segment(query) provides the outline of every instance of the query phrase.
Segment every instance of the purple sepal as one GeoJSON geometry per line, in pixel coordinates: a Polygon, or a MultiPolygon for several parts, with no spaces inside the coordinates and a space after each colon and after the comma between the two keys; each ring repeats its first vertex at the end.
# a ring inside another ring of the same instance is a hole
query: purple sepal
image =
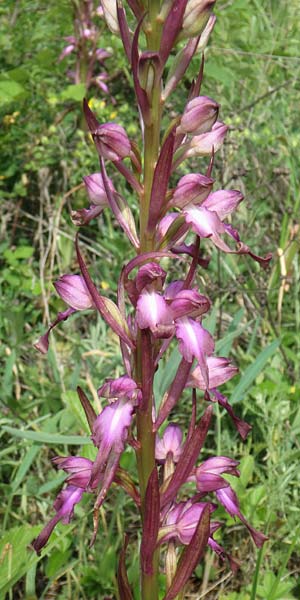
{"type": "Polygon", "coordinates": [[[112,192],[109,183],[109,179],[108,179],[103,158],[101,156],[100,160],[100,164],[104,187],[107,195],[107,199],[112,211],[121,227],[136,250],[138,250],[139,246],[139,241],[136,230],[135,223],[132,213],[125,199],[119,194],[112,192]]]}
{"type": "MultiPolygon", "coordinates": [[[[215,388],[229,380],[237,374],[238,368],[231,363],[229,359],[222,357],[209,356],[207,359],[207,363],[209,379],[209,389],[215,388]]],[[[187,383],[187,387],[195,387],[204,391],[206,388],[206,384],[201,372],[200,368],[197,366],[191,373],[187,383]]]]}
{"type": "Polygon", "coordinates": [[[145,123],[149,123],[150,113],[150,109],[149,102],[146,91],[141,87],[139,80],[138,72],[139,64],[139,58],[138,43],[139,35],[143,20],[145,15],[143,15],[140,20],[138,24],[133,37],[131,53],[131,60],[132,70],[134,85],[137,101],[144,119],[145,123]]]}
{"type": "Polygon", "coordinates": [[[149,262],[139,268],[136,276],[134,280],[127,280],[125,286],[129,296],[133,304],[136,305],[138,298],[141,293],[145,288],[149,290],[151,286],[155,283],[156,289],[161,289],[166,277],[166,272],[160,266],[160,265],[154,262],[149,262]]]}
{"type": "Polygon", "coordinates": [[[35,551],[39,554],[41,550],[46,544],[57,523],[61,520],[63,524],[68,524],[73,516],[75,504],[79,503],[82,497],[84,490],[80,488],[70,485],[61,491],[54,502],[54,509],[56,510],[56,514],[49,522],[38,536],[33,542],[32,545],[35,551]]]}
{"type": "Polygon", "coordinates": [[[78,385],[77,387],[77,391],[79,398],[80,402],[85,413],[86,418],[91,432],[92,432],[95,420],[96,420],[97,416],[95,411],[83,390],[78,385]]]}
{"type": "Polygon", "coordinates": [[[243,200],[243,196],[241,192],[237,190],[217,190],[217,191],[210,193],[208,197],[203,201],[201,205],[205,208],[211,211],[215,211],[221,220],[222,220],[232,213],[238,207],[239,203],[243,200]]]}
{"type": "Polygon", "coordinates": [[[175,2],[173,2],[164,24],[161,38],[159,54],[161,62],[161,71],[165,64],[174,45],[176,39],[182,27],[183,18],[188,0],[178,0],[175,2]]]}
{"type": "Polygon", "coordinates": [[[235,426],[243,440],[245,440],[252,428],[248,423],[238,417],[234,412],[231,406],[226,397],[219,392],[213,388],[208,395],[207,399],[209,400],[214,399],[218,402],[220,406],[225,409],[231,418],[235,426]]]}
{"type": "Polygon", "coordinates": [[[129,335],[128,327],[118,308],[110,299],[100,295],[91,279],[87,268],[79,249],[78,235],[75,242],[78,262],[87,287],[93,300],[95,306],[105,320],[112,329],[130,348],[134,348],[134,344],[129,335]]]}
{"type": "Polygon", "coordinates": [[[221,456],[213,457],[203,462],[200,466],[196,468],[195,475],[197,488],[199,492],[204,493],[211,492],[226,487],[230,484],[220,476],[223,473],[227,473],[239,477],[240,473],[237,469],[238,461],[221,456]]]}
{"type": "Polygon", "coordinates": [[[75,44],[71,44],[65,47],[64,47],[58,59],[58,62],[61,62],[65,57],[69,55],[73,52],[75,48],[75,44]]]}
{"type": "Polygon", "coordinates": [[[141,567],[143,572],[149,575],[153,574],[153,555],[156,547],[160,521],[160,502],[159,485],[157,468],[155,466],[148,480],[145,496],[144,507],[143,531],[140,554],[141,554],[141,567]]]}
{"type": "Polygon", "coordinates": [[[158,431],[159,428],[168,416],[171,411],[176,404],[180,397],[186,384],[190,371],[192,365],[183,358],[180,363],[177,372],[173,381],[163,401],[161,406],[156,420],[154,424],[154,431],[158,431]]]}
{"type": "MultiPolygon", "coordinates": [[[[198,156],[211,155],[212,151],[217,152],[222,145],[226,134],[229,128],[223,123],[217,121],[209,132],[201,134],[192,138],[185,146],[184,154],[184,158],[198,156]]],[[[179,150],[182,151],[181,147],[179,150]]]]}
{"type": "Polygon", "coordinates": [[[167,539],[177,538],[182,544],[187,545],[190,543],[203,512],[206,507],[208,507],[210,513],[215,510],[215,506],[211,503],[195,502],[190,501],[175,503],[168,512],[164,522],[164,527],[170,531],[162,538],[162,542],[169,540],[167,539]],[[173,532],[171,526],[173,525],[174,527],[173,532]]]}
{"type": "Polygon", "coordinates": [[[191,173],[182,177],[179,181],[169,204],[169,206],[174,206],[178,208],[183,208],[188,204],[199,204],[203,203],[210,193],[214,182],[214,180],[199,173],[191,173]]]}
{"type": "Polygon", "coordinates": [[[183,289],[176,294],[176,296],[170,301],[170,307],[173,315],[173,319],[176,319],[184,317],[198,317],[206,313],[210,309],[211,303],[207,297],[201,294],[195,289],[183,289]]]}
{"type": "Polygon", "coordinates": [[[174,473],[166,488],[161,495],[161,506],[163,507],[175,498],[176,495],[181,486],[186,482],[191,473],[206,438],[212,414],[212,408],[210,405],[206,410],[191,436],[189,441],[185,444],[183,452],[180,457],[175,469],[174,473]]]}
{"type": "Polygon", "coordinates": [[[149,231],[152,231],[155,227],[159,219],[159,217],[165,203],[165,197],[167,192],[169,179],[172,165],[175,136],[175,128],[169,134],[162,147],[160,153],[154,172],[151,192],[149,212],[148,227],[149,231]]]}
{"type": "Polygon", "coordinates": [[[256,546],[260,548],[269,538],[263,534],[255,529],[250,525],[242,514],[240,510],[239,502],[236,494],[232,488],[229,486],[227,487],[216,491],[216,495],[218,499],[230,516],[234,517],[237,516],[244,524],[247,528],[256,546]]]}
{"type": "MultiPolygon", "coordinates": [[[[102,209],[109,206],[106,192],[102,176],[100,173],[95,173],[88,176],[83,177],[84,182],[90,201],[93,205],[100,206],[102,209]]],[[[111,180],[107,178],[111,193],[115,193],[115,189],[111,180]]]]}
{"type": "Polygon", "coordinates": [[[133,600],[133,595],[129,584],[128,577],[126,569],[126,551],[128,543],[128,538],[129,537],[125,536],[124,543],[121,550],[119,560],[117,573],[117,577],[118,589],[120,600],[133,600]]]}
{"type": "Polygon", "coordinates": [[[116,2],[117,8],[117,16],[121,37],[123,44],[124,49],[129,62],[131,62],[131,44],[130,33],[126,17],[125,11],[123,7],[119,1],[116,2]]]}
{"type": "Polygon", "coordinates": [[[160,463],[164,463],[169,455],[174,463],[178,462],[183,450],[182,441],[182,432],[179,426],[175,424],[171,423],[166,428],[161,438],[158,436],[156,436],[155,450],[155,457],[160,463]]]}

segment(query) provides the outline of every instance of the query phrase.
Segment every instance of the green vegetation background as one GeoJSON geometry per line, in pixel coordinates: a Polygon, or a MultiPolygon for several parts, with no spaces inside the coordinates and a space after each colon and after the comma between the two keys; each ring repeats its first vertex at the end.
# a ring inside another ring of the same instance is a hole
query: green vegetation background
{"type": "MultiPolygon", "coordinates": [[[[75,389],[79,383],[97,403],[96,389],[106,377],[122,373],[117,340],[96,315],[74,317],[54,333],[48,358],[38,355],[31,345],[63,305],[54,292],[52,281],[64,272],[78,272],[73,244],[74,232],[69,210],[87,205],[81,177],[97,170],[97,156],[82,130],[81,101],[84,90],[68,81],[65,70],[72,67],[72,55],[58,64],[64,36],[73,34],[72,4],[66,0],[8,0],[0,6],[0,121],[1,163],[0,286],[1,442],[1,486],[0,599],[114,599],[116,561],[125,529],[134,538],[137,517],[131,503],[118,488],[112,490],[101,514],[101,527],[94,549],[88,550],[91,528],[91,504],[87,501],[76,507],[76,516],[69,526],[58,526],[40,559],[27,547],[49,517],[55,496],[65,477],[51,467],[50,458],[57,454],[80,453],[91,456],[87,427],[77,401],[75,389]]],[[[241,570],[236,578],[208,552],[205,569],[199,566],[190,588],[191,598],[230,600],[286,600],[299,598],[300,447],[299,368],[300,311],[299,278],[299,136],[300,66],[298,0],[218,0],[216,11],[218,20],[207,51],[203,93],[215,98],[222,106],[221,118],[231,125],[228,140],[216,159],[216,185],[242,189],[246,199],[234,219],[245,241],[261,254],[272,250],[274,257],[269,271],[262,272],[246,258],[213,254],[210,266],[199,283],[215,304],[207,323],[218,339],[218,354],[231,356],[240,367],[240,374],[224,388],[238,413],[251,423],[253,431],[246,443],[242,443],[225,415],[218,414],[205,451],[232,456],[241,460],[241,479],[235,485],[241,499],[241,509],[254,526],[267,532],[271,541],[258,553],[242,526],[221,512],[219,517],[228,524],[221,543],[241,562],[241,570]]],[[[133,138],[139,135],[128,69],[118,40],[103,32],[100,46],[111,49],[113,55],[107,62],[110,96],[92,87],[88,92],[100,120],[117,119],[133,138]]],[[[118,273],[130,250],[107,210],[98,222],[81,230],[84,252],[104,293],[115,296],[118,273]]],[[[188,84],[201,62],[199,57],[170,103],[169,110],[175,112],[184,106],[188,84]]],[[[133,544],[130,548],[130,581],[138,589],[138,554],[133,544]]],[[[159,371],[156,383],[157,394],[162,393],[166,374],[171,372],[177,357],[170,355],[168,364],[159,371]]],[[[122,461],[132,470],[133,455],[127,450],[122,461]]],[[[177,420],[187,423],[184,399],[177,420]]],[[[128,196],[129,190],[114,176],[115,185],[128,196]]],[[[202,162],[188,165],[200,171],[202,162]]]]}

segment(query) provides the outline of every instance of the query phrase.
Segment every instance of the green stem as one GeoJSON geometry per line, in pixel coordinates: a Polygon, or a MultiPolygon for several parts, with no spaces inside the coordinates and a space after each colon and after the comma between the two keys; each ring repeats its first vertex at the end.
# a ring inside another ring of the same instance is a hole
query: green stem
{"type": "MultiPolygon", "coordinates": [[[[145,495],[148,481],[152,471],[156,467],[155,458],[155,433],[153,433],[152,411],[153,401],[153,379],[154,375],[153,358],[153,352],[149,338],[150,332],[138,331],[136,358],[136,372],[137,380],[141,385],[143,393],[142,407],[137,411],[137,437],[140,447],[137,453],[137,464],[141,497],[142,520],[144,515],[145,495]]],[[[144,191],[141,197],[140,208],[140,253],[154,250],[154,236],[147,231],[152,186],[154,171],[159,154],[160,146],[161,112],[160,89],[160,81],[155,80],[150,99],[150,105],[151,116],[150,123],[145,124],[144,135],[144,175],[143,179],[144,191]]],[[[160,0],[148,0],[148,22],[146,29],[147,46],[148,50],[158,50],[160,45],[161,25],[156,19],[160,9],[160,0]]],[[[154,552],[153,563],[153,574],[141,573],[141,594],[142,600],[158,600],[158,593],[159,551],[154,552]]]]}

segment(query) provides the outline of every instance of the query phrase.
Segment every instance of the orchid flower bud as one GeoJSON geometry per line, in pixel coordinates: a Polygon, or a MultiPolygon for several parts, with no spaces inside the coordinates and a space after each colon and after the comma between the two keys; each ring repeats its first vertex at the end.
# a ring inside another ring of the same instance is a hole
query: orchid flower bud
{"type": "Polygon", "coordinates": [[[98,152],[101,157],[114,161],[116,161],[124,158],[130,154],[131,148],[130,142],[126,133],[123,127],[113,122],[109,122],[99,126],[96,130],[91,132],[98,152]]]}
{"type": "Polygon", "coordinates": [[[124,158],[130,154],[131,150],[131,145],[128,137],[123,127],[113,122],[110,122],[100,125],[93,112],[90,108],[87,101],[84,99],[83,107],[86,120],[100,158],[108,159],[113,161],[117,161],[124,158]]]}
{"type": "Polygon", "coordinates": [[[206,25],[216,0],[188,0],[185,11],[183,19],[182,30],[180,37],[181,38],[189,37],[190,38],[200,35],[203,31],[206,25]]]}
{"type": "Polygon", "coordinates": [[[192,174],[192,173],[184,176],[179,180],[172,198],[170,202],[170,206],[175,206],[178,208],[182,208],[190,203],[195,204],[201,204],[207,197],[210,193],[214,182],[214,180],[201,174],[192,174]]]}
{"type": "Polygon", "coordinates": [[[219,110],[219,106],[215,101],[208,97],[204,96],[199,96],[189,101],[187,104],[179,125],[177,129],[178,134],[183,133],[197,135],[209,132],[217,119],[219,110]]]}
{"type": "Polygon", "coordinates": [[[93,301],[82,276],[78,275],[63,275],[53,284],[57,292],[62,299],[72,308],[76,310],[84,310],[90,308],[94,306],[93,301]]]}
{"type": "MultiPolygon", "coordinates": [[[[83,177],[87,192],[90,200],[93,205],[100,206],[103,208],[109,205],[102,176],[100,173],[95,173],[88,176],[83,177]]],[[[108,179],[109,186],[112,193],[115,193],[115,190],[112,181],[108,179]]]]}
{"type": "Polygon", "coordinates": [[[167,459],[167,457],[171,455],[172,461],[177,463],[182,452],[182,432],[179,426],[175,424],[169,424],[166,428],[161,439],[157,435],[155,447],[155,458],[160,462],[164,463],[167,459]]]}

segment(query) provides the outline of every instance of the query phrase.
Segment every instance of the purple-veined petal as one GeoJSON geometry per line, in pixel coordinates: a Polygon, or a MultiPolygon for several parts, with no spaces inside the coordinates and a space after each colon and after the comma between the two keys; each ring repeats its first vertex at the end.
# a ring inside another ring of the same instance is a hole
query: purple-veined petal
{"type": "MultiPolygon", "coordinates": [[[[207,364],[209,375],[209,389],[214,388],[224,383],[229,380],[237,374],[238,368],[231,363],[227,358],[223,357],[217,357],[211,356],[207,358],[207,364]]],[[[196,368],[191,372],[187,383],[187,387],[195,387],[202,390],[206,390],[206,385],[200,369],[197,365],[196,368]]]]}
{"type": "Polygon", "coordinates": [[[176,323],[176,335],[179,340],[179,350],[187,362],[192,362],[195,357],[198,361],[201,372],[208,389],[209,387],[209,374],[206,359],[214,352],[214,344],[213,339],[209,332],[203,328],[201,324],[188,317],[183,317],[185,318],[178,319],[176,323]]]}
{"type": "Polygon", "coordinates": [[[33,542],[32,545],[38,555],[41,550],[46,544],[56,524],[60,521],[64,524],[68,524],[73,516],[75,504],[79,503],[82,497],[84,490],[71,485],[61,491],[54,502],[54,508],[57,514],[53,517],[38,536],[33,542]]]}
{"type": "Polygon", "coordinates": [[[201,206],[209,210],[217,213],[218,217],[222,220],[232,213],[238,207],[239,203],[243,200],[243,196],[241,192],[237,190],[217,190],[217,191],[210,193],[208,197],[203,201],[201,206]]]}
{"type": "Polygon", "coordinates": [[[268,538],[263,534],[255,529],[250,525],[242,514],[240,510],[239,502],[236,494],[232,488],[230,486],[216,491],[216,495],[218,499],[230,516],[234,517],[237,516],[244,524],[247,528],[254,542],[257,547],[261,547],[268,538]]]}
{"type": "Polygon", "coordinates": [[[170,309],[162,296],[154,291],[144,290],[140,296],[137,303],[137,322],[140,329],[150,328],[154,333],[159,325],[170,325],[172,322],[172,315],[170,309]]]}
{"type": "Polygon", "coordinates": [[[211,211],[205,208],[196,206],[190,204],[184,208],[185,219],[187,223],[192,225],[192,229],[201,237],[211,237],[217,234],[227,232],[224,225],[218,216],[216,212],[211,211]]]}
{"type": "Polygon", "coordinates": [[[83,278],[81,275],[66,275],[68,274],[62,276],[53,284],[57,292],[62,299],[72,308],[76,310],[84,310],[90,308],[94,306],[92,298],[90,294],[83,278]]]}
{"type": "Polygon", "coordinates": [[[95,446],[102,450],[102,452],[109,450],[113,447],[118,452],[123,450],[124,444],[127,434],[127,430],[130,425],[134,408],[131,403],[119,400],[105,407],[95,421],[93,428],[92,440],[95,446]]]}
{"type": "Polygon", "coordinates": [[[178,462],[178,461],[183,449],[182,446],[182,432],[179,426],[175,424],[169,424],[166,428],[161,438],[158,436],[156,437],[155,452],[155,458],[160,462],[164,462],[170,454],[173,462],[178,462]]]}

